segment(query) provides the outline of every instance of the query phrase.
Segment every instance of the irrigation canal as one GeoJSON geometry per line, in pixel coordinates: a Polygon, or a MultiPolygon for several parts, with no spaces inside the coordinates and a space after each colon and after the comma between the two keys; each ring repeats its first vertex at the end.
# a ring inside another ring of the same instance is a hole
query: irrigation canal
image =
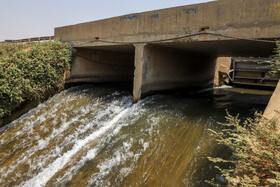
{"type": "Polygon", "coordinates": [[[0,186],[116,186],[208,186],[205,180],[218,179],[222,185],[224,181],[212,163],[208,161],[207,156],[217,156],[228,157],[232,155],[224,148],[218,145],[207,129],[220,130],[221,126],[217,122],[225,122],[226,109],[233,115],[240,113],[241,118],[252,117],[255,111],[264,111],[271,94],[259,92],[247,93],[242,90],[237,90],[233,88],[208,90],[193,94],[180,92],[150,96],[133,105],[131,93],[127,89],[86,85],[71,88],[56,95],[10,124],[0,129],[0,186]]]}

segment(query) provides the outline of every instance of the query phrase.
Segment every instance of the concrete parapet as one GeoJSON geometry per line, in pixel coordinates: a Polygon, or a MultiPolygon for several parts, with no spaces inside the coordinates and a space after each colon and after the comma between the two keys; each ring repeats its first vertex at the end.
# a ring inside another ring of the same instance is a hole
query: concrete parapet
{"type": "MultiPolygon", "coordinates": [[[[194,35],[193,37],[183,38],[179,41],[184,43],[204,41],[219,41],[219,45],[213,47],[214,43],[204,51],[209,51],[209,49],[220,55],[227,55],[225,48],[235,49],[231,52],[230,56],[241,56],[240,53],[244,53],[242,49],[245,44],[247,50],[260,46],[256,46],[259,42],[248,41],[246,44],[242,38],[255,39],[267,39],[271,40],[279,38],[280,20],[280,7],[279,0],[221,0],[211,2],[177,7],[140,13],[129,14],[107,19],[55,28],[55,39],[70,42],[76,47],[119,45],[119,42],[143,42],[159,40],[207,32],[224,35],[223,37],[218,35],[194,35]],[[232,38],[224,36],[239,37],[239,42],[233,45],[227,42],[223,43],[222,40],[235,40],[232,38]],[[95,40],[97,38],[100,40],[95,40]]],[[[195,45],[191,44],[190,50],[204,50],[201,46],[195,49],[195,45]]],[[[268,45],[257,51],[260,53],[274,45],[268,45]]],[[[166,43],[178,43],[179,40],[172,40],[166,43]]],[[[181,47],[190,47],[182,45],[181,47]]],[[[261,42],[262,46],[265,43],[261,42]]]]}

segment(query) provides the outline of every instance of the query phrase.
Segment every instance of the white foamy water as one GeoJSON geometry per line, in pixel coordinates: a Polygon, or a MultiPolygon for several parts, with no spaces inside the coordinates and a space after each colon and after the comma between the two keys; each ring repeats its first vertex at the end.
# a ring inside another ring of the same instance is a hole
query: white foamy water
{"type": "MultiPolygon", "coordinates": [[[[36,141],[37,139],[37,144],[36,144],[25,152],[23,152],[19,158],[12,163],[9,167],[5,167],[1,168],[0,172],[6,176],[10,173],[14,171],[19,165],[28,161],[32,168],[43,167],[45,161],[47,157],[52,157],[59,154],[60,148],[52,150],[48,156],[43,155],[36,160],[30,160],[30,157],[35,153],[45,148],[49,145],[50,141],[59,136],[66,130],[68,129],[70,125],[78,121],[81,116],[78,115],[68,121],[62,118],[61,121],[61,125],[56,129],[54,128],[52,132],[48,137],[44,139],[40,139],[40,136],[34,134],[33,129],[36,124],[44,122],[47,119],[53,118],[55,119],[61,116],[56,116],[55,113],[58,109],[59,104],[56,104],[51,107],[50,113],[45,113],[37,117],[33,122],[31,117],[25,124],[21,130],[17,132],[16,136],[19,136],[24,133],[29,137],[30,136],[31,138],[35,136],[36,141]],[[29,129],[28,131],[25,129],[29,129]]],[[[82,111],[82,114],[85,114],[89,112],[89,106],[85,111],[84,108],[79,108],[76,112],[73,108],[72,112],[77,114],[82,111]]],[[[51,101],[49,101],[37,107],[38,111],[40,111],[46,107],[46,105],[51,104],[51,101]]],[[[74,99],[71,95],[63,99],[62,102],[71,101],[74,99]]],[[[91,109],[94,109],[100,102],[96,102],[95,104],[91,105],[91,109]]],[[[48,127],[41,126],[42,132],[48,127]]],[[[58,99],[54,97],[52,100],[58,99]]],[[[70,143],[69,141],[63,143],[70,143]]],[[[23,143],[19,145],[24,145],[23,143]]],[[[80,131],[83,129],[79,129],[80,131]]],[[[36,111],[31,111],[34,112],[36,111]]]]}
{"type": "MultiPolygon", "coordinates": [[[[79,99],[85,100],[83,93],[88,92],[87,88],[76,94],[71,94],[71,89],[59,94],[31,111],[1,130],[3,132],[10,128],[18,128],[19,130],[11,137],[1,136],[1,143],[8,143],[13,139],[22,138],[22,135],[26,137],[21,144],[14,145],[19,149],[28,145],[29,149],[21,153],[18,158],[14,160],[6,167],[5,166],[0,168],[1,175],[0,179],[0,183],[4,182],[5,178],[9,178],[18,168],[27,164],[29,165],[29,169],[25,173],[17,174],[20,177],[28,177],[33,176],[27,181],[20,182],[20,186],[40,186],[45,185],[48,180],[67,163],[71,160],[72,157],[89,143],[105,135],[107,131],[114,127],[115,123],[128,112],[131,105],[131,96],[122,96],[117,99],[112,99],[108,102],[104,102],[106,99],[120,96],[119,91],[114,93],[93,99],[89,99],[90,103],[81,103],[81,107],[77,107],[79,104],[79,99]],[[47,131],[51,128],[52,129],[46,138],[42,139],[38,133],[47,131]],[[45,148],[49,150],[48,154],[43,154],[35,155],[41,151],[45,151],[45,148]],[[64,152],[67,145],[72,149],[66,152],[64,152]],[[67,108],[62,108],[61,103],[66,103],[67,108]],[[66,132],[73,127],[73,133],[66,132]],[[48,108],[49,112],[40,112],[48,108]],[[78,103],[74,105],[68,104],[72,102],[78,103]],[[46,121],[50,122],[45,126],[43,125],[46,121]],[[39,126],[39,132],[34,131],[39,126]],[[57,140],[55,144],[53,146],[53,140],[57,140]],[[58,100],[62,101],[59,103],[55,102],[58,100]],[[74,114],[73,118],[68,116],[74,114]],[[56,115],[59,110],[59,116],[56,115]],[[91,132],[90,135],[86,133],[91,132]]],[[[87,153],[92,153],[97,149],[92,149],[87,153]]],[[[90,154],[93,160],[95,154],[90,154]]]]}
{"type": "MultiPolygon", "coordinates": [[[[104,126],[97,131],[96,131],[89,136],[84,139],[79,141],[74,145],[73,149],[63,154],[62,156],[57,159],[41,172],[33,178],[25,183],[23,186],[29,187],[30,186],[44,186],[49,179],[57,172],[61,169],[62,169],[65,164],[70,161],[71,157],[74,155],[83,147],[88,143],[96,139],[108,131],[129,109],[127,108],[122,111],[110,121],[104,124],[104,126]]],[[[95,154],[94,152],[93,155],[95,154]]]]}
{"type": "MultiPolygon", "coordinates": [[[[88,151],[86,155],[81,158],[77,164],[76,164],[69,170],[67,172],[62,178],[63,179],[57,179],[59,180],[55,183],[62,184],[70,180],[71,180],[72,176],[76,174],[83,167],[87,161],[92,160],[94,159],[96,155],[104,146],[105,144],[110,142],[113,137],[117,135],[122,128],[131,124],[137,120],[145,111],[146,110],[141,107],[143,106],[143,102],[139,102],[139,103],[132,106],[127,109],[126,110],[125,114],[116,123],[110,130],[110,132],[106,134],[107,135],[100,139],[98,144],[92,149],[88,151]],[[130,118],[130,120],[127,119],[130,118]]],[[[100,171],[101,176],[103,172],[100,171]]],[[[108,168],[113,168],[109,166],[108,166],[108,168]]],[[[127,145],[126,143],[123,144],[127,145]]],[[[148,100],[147,103],[149,102],[148,100]]]]}

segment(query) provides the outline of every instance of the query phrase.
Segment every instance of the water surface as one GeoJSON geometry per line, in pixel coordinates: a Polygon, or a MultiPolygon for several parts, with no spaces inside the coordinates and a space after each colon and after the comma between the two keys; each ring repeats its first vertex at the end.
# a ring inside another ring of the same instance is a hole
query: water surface
{"type": "Polygon", "coordinates": [[[229,156],[229,152],[218,145],[210,135],[208,129],[221,130],[217,122],[225,122],[225,109],[234,115],[240,112],[241,118],[252,117],[255,111],[263,111],[269,99],[270,94],[263,95],[256,92],[248,94],[244,92],[219,89],[190,94],[182,92],[147,97],[136,104],[132,106],[132,97],[129,90],[88,85],[68,89],[58,94],[12,123],[0,130],[0,186],[115,186],[209,186],[204,180],[218,179],[222,185],[222,179],[212,163],[208,161],[207,156],[229,156]]]}

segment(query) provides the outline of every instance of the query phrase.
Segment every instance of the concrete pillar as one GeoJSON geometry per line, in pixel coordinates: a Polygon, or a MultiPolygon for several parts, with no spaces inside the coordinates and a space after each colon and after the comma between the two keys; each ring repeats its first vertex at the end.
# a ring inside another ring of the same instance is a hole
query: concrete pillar
{"type": "Polygon", "coordinates": [[[232,58],[230,57],[219,57],[217,60],[215,71],[214,84],[214,86],[220,86],[224,84],[225,83],[229,83],[229,78],[228,78],[230,73],[231,63],[232,58]]]}
{"type": "Polygon", "coordinates": [[[133,82],[134,62],[134,54],[116,52],[104,51],[98,51],[90,49],[77,49],[76,56],[74,61],[72,65],[70,78],[66,83],[81,82],[133,82]]]}
{"type": "Polygon", "coordinates": [[[172,48],[166,47],[147,44],[136,44],[135,47],[135,67],[134,80],[133,97],[133,101],[136,102],[144,96],[154,91],[169,90],[175,89],[190,88],[200,88],[211,87],[213,83],[215,68],[216,61],[216,57],[207,56],[202,54],[196,54],[172,48]]]}
{"type": "Polygon", "coordinates": [[[280,110],[280,81],[279,81],[277,86],[269,102],[269,104],[268,104],[263,116],[268,119],[277,119],[279,122],[280,116],[280,112],[279,114],[280,110]]]}
{"type": "Polygon", "coordinates": [[[140,100],[142,92],[141,94],[141,92],[143,75],[143,68],[145,68],[148,62],[147,57],[147,49],[146,44],[139,44],[135,45],[135,56],[134,67],[135,65],[134,75],[133,94],[133,101],[134,103],[140,100]]]}

